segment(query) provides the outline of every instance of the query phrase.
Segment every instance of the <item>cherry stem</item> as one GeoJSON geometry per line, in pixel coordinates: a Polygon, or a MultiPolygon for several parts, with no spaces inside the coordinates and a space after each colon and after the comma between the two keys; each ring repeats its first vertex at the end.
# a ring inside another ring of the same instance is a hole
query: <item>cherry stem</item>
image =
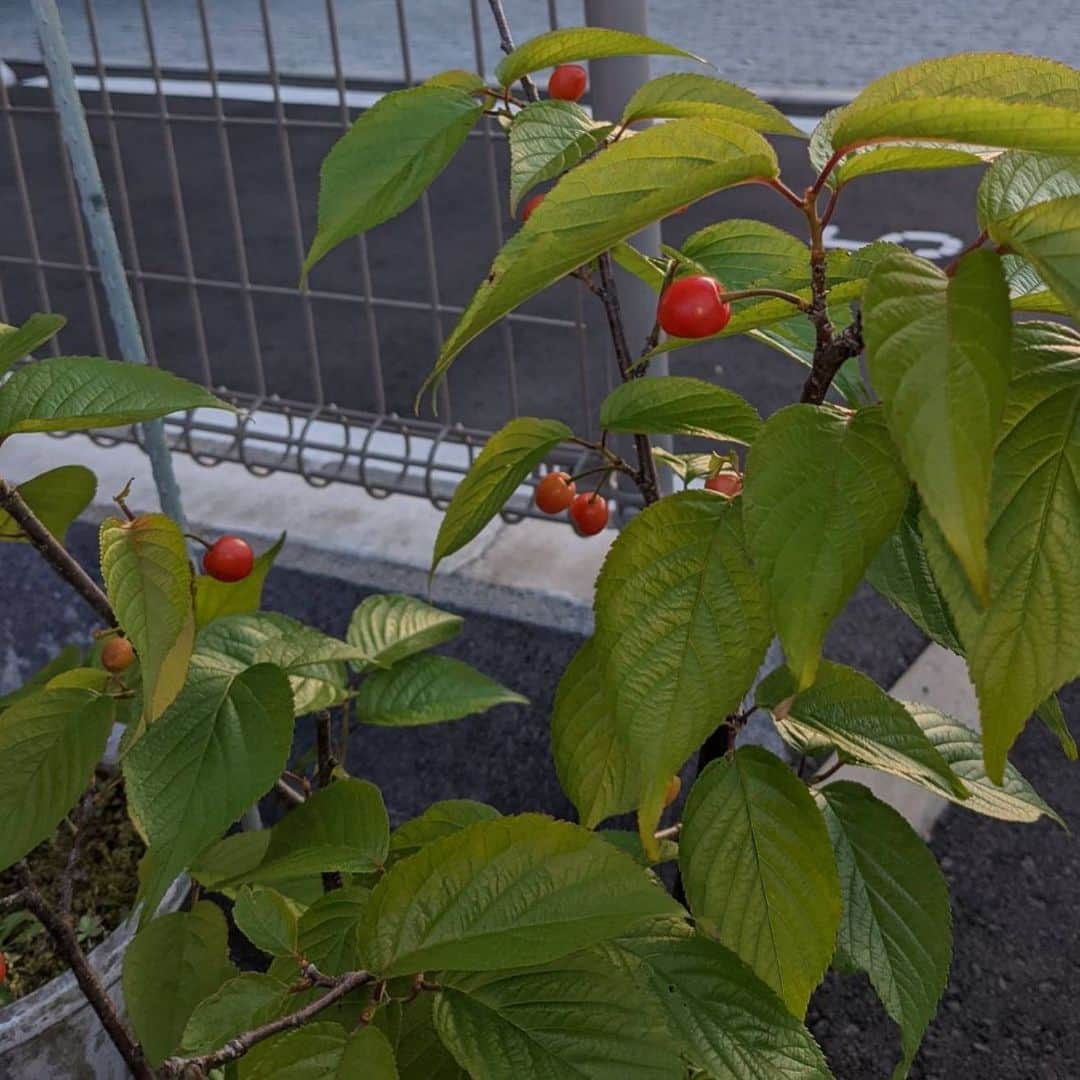
{"type": "Polygon", "coordinates": [[[804,207],[804,201],[781,180],[777,177],[769,180],[765,181],[766,185],[779,193],[789,202],[801,211],[804,207]]]}
{"type": "Polygon", "coordinates": [[[984,229],[968,244],[960,251],[944,270],[945,275],[951,277],[955,274],[961,260],[968,254],[982,246],[988,238],[988,232],[984,229]]]}
{"type": "Polygon", "coordinates": [[[196,534],[188,533],[183,533],[184,537],[197,543],[200,544],[208,550],[212,549],[213,544],[196,534]]]}
{"type": "Polygon", "coordinates": [[[134,483],[134,476],[127,481],[127,482],[122,490],[112,498],[130,523],[135,520],[135,515],[131,512],[126,503],[126,499],[130,496],[132,487],[134,483]]]}
{"type": "Polygon", "coordinates": [[[753,288],[722,293],[721,299],[726,302],[730,302],[753,297],[772,297],[784,300],[796,307],[801,311],[806,312],[810,310],[810,303],[794,293],[785,290],[763,287],[761,288],[753,288]]]}
{"type": "Polygon", "coordinates": [[[580,480],[598,473],[610,474],[615,467],[610,464],[590,469],[574,475],[567,480],[567,484],[575,483],[580,480]]]}

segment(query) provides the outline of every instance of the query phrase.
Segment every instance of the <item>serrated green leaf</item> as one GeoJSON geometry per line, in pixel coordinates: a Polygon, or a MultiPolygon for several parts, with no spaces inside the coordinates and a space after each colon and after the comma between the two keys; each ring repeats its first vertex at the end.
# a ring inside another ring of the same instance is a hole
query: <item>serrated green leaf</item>
{"type": "Polygon", "coordinates": [[[572,436],[572,431],[563,422],[526,417],[512,420],[489,438],[467,474],[456,489],[439,529],[435,544],[432,566],[432,574],[442,559],[459,550],[472,540],[499,511],[529,474],[556,445],[572,436]]]}
{"type": "Polygon", "coordinates": [[[772,634],[764,594],[744,545],[741,500],[726,500],[706,491],[688,491],[665,497],[631,520],[612,545],[598,579],[595,605],[597,650],[604,658],[609,701],[617,736],[640,777],[639,826],[647,853],[656,854],[652,834],[662,809],[663,795],[670,777],[740,703],[763,659],[772,634]]]}
{"type": "Polygon", "coordinates": [[[759,747],[740,747],[733,756],[714,761],[700,774],[687,800],[680,840],[680,867],[687,900],[699,927],[735,953],[782,998],[791,1013],[801,1018],[831,959],[840,917],[840,887],[825,825],[806,786],[777,758],[759,747]]]}
{"type": "Polygon", "coordinates": [[[256,612],[261,608],[263,586],[266,578],[285,542],[286,535],[284,531],[273,545],[256,556],[252,570],[246,578],[237,582],[223,582],[204,574],[195,578],[195,590],[194,603],[196,630],[200,629],[215,619],[228,615],[256,612]]]}
{"type": "MultiPolygon", "coordinates": [[[[1036,715],[1056,738],[1066,758],[1071,761],[1076,761],[1080,755],[1076,741],[1069,728],[1061,707],[1060,702],[1056,694],[1052,694],[1037,708],[1036,715]]],[[[1007,766],[1006,773],[1011,766],[1007,766]]]]}
{"type": "Polygon", "coordinates": [[[535,814],[481,822],[434,842],[392,867],[376,886],[362,920],[361,941],[367,969],[388,977],[423,970],[458,967],[482,971],[545,963],[623,932],[640,920],[677,911],[679,906],[634,861],[586,829],[535,814]]]}
{"type": "Polygon", "coordinates": [[[259,1043],[239,1060],[238,1080],[345,1080],[360,1076],[367,1080],[399,1080],[392,1049],[384,1034],[375,1027],[362,1027],[350,1034],[339,1023],[319,1021],[259,1043]]]}
{"type": "Polygon", "coordinates": [[[170,882],[272,786],[286,764],[292,741],[293,715],[291,695],[285,675],[272,665],[263,664],[238,671],[212,654],[194,654],[185,687],[168,711],[131,747],[122,762],[130,813],[150,846],[140,871],[146,910],[153,911],[170,882]]]}
{"type": "Polygon", "coordinates": [[[417,199],[449,162],[483,111],[483,104],[472,93],[454,85],[430,84],[388,93],[359,117],[326,156],[321,166],[317,232],[303,265],[303,276],[335,246],[400,214],[417,199]]]}
{"type": "Polygon", "coordinates": [[[623,125],[650,118],[708,117],[741,124],[757,131],[805,138],[804,133],[787,119],[783,113],[748,90],[731,82],[704,74],[680,72],[658,77],[642,85],[632,96],[624,109],[621,121],[623,125]]]}
{"type": "Polygon", "coordinates": [[[642,793],[642,785],[636,766],[628,749],[618,737],[605,692],[604,657],[593,639],[589,639],[574,656],[560,679],[552,712],[551,735],[552,754],[560,784],[575,807],[583,825],[591,829],[608,817],[634,809],[642,793]]]}
{"type": "Polygon", "coordinates": [[[122,980],[126,1011],[151,1065],[157,1066],[180,1046],[188,1021],[197,1005],[238,973],[228,957],[227,925],[220,908],[207,901],[200,901],[188,912],[169,913],[152,921],[137,933],[125,953],[122,980]]]}
{"type": "Polygon", "coordinates": [[[145,721],[152,722],[171,704],[183,686],[193,645],[192,577],[184,536],[179,526],[163,514],[147,514],[130,521],[109,517],[102,523],[99,534],[101,569],[108,597],[120,625],[138,653],[143,686],[145,721]]]}
{"type": "Polygon", "coordinates": [[[299,920],[299,952],[325,974],[335,976],[359,968],[359,922],[370,895],[370,890],[356,885],[332,890],[305,910],[299,920]]]}
{"type": "Polygon", "coordinates": [[[976,197],[976,211],[978,222],[984,229],[1005,218],[1036,205],[1061,198],[1080,194],[1080,157],[1028,153],[1021,151],[1009,151],[997,157],[983,176],[976,197]]]}
{"type": "Polygon", "coordinates": [[[230,660],[237,669],[256,664],[273,664],[288,674],[296,716],[338,705],[347,697],[346,661],[364,659],[363,651],[288,617],[273,611],[223,616],[202,629],[198,635],[197,647],[200,652],[217,654],[230,660]]]}
{"type": "Polygon", "coordinates": [[[399,1013],[400,1022],[390,1029],[392,1013],[389,1009],[379,1010],[374,1021],[395,1045],[400,1080],[470,1080],[468,1073],[461,1068],[443,1044],[434,1026],[433,1015],[434,995],[425,994],[399,1013]]]}
{"type": "Polygon", "coordinates": [[[184,1028],[179,1050],[186,1055],[199,1055],[215,1051],[240,1034],[269,1021],[286,1011],[289,1001],[287,984],[269,975],[255,972],[246,972],[223,983],[217,991],[201,1001],[191,1014],[184,1028]]]}
{"type": "Polygon", "coordinates": [[[931,572],[919,525],[921,506],[917,493],[913,492],[897,527],[870,564],[865,577],[875,590],[907,614],[920,630],[943,647],[957,653],[963,652],[953,621],[944,598],[931,572]]]}
{"type": "Polygon", "coordinates": [[[905,1077],[947,982],[951,956],[951,918],[947,885],[930,850],[898,812],[875,798],[864,786],[848,782],[836,782],[822,790],[823,811],[842,881],[844,910],[837,947],[837,963],[844,970],[866,972],[883,1005],[901,1029],[903,1056],[893,1074],[894,1080],[905,1077]]]}
{"type": "Polygon", "coordinates": [[[960,722],[925,704],[903,702],[904,706],[949,766],[950,770],[963,780],[968,790],[967,797],[958,798],[949,785],[941,785],[936,793],[969,810],[1002,820],[1032,822],[1045,815],[1064,827],[1064,821],[1035,791],[1015,766],[1007,762],[1002,786],[991,784],[982,765],[983,751],[979,734],[960,722]]]}
{"type": "Polygon", "coordinates": [[[70,810],[88,784],[103,753],[113,724],[113,701],[82,689],[41,690],[17,700],[0,714],[0,757],[7,777],[0,791],[0,817],[6,823],[0,833],[0,868],[6,869],[47,838],[70,810]]]}
{"type": "Polygon", "coordinates": [[[19,327],[0,323],[0,376],[2,376],[23,357],[28,355],[48,341],[66,325],[67,321],[65,317],[57,314],[34,313],[19,327]]]}
{"type": "Polygon", "coordinates": [[[708,194],[741,183],[774,177],[779,173],[775,153],[761,135],[744,127],[707,119],[673,120],[611,146],[562,177],[517,233],[496,256],[486,281],[480,286],[443,348],[426,386],[442,379],[456,355],[473,339],[517,305],[651,223],[708,194]]]}
{"type": "Polygon", "coordinates": [[[391,836],[390,851],[392,855],[403,857],[438,839],[450,835],[470,825],[500,817],[499,811],[489,805],[471,800],[443,800],[433,804],[419,816],[399,826],[391,836]]]}
{"type": "Polygon", "coordinates": [[[1067,314],[1068,308],[1062,300],[1049,290],[1033,266],[1025,260],[1014,254],[1004,255],[1002,261],[1009,292],[1011,305],[1014,310],[1039,312],[1054,314],[1067,314]]]}
{"type": "Polygon", "coordinates": [[[630,55],[664,55],[677,56],[705,62],[695,54],[649,37],[624,31],[599,27],[568,27],[541,34],[521,43],[496,66],[495,74],[501,86],[508,87],[524,76],[541,69],[573,61],[630,55]]]}
{"type": "Polygon", "coordinates": [[[743,498],[747,544],[770,598],[773,623],[800,688],[813,683],[826,633],[855,590],[878,549],[887,540],[901,517],[911,486],[887,431],[880,407],[865,408],[849,416],[818,405],[792,405],[772,415],[749,453],[743,498]]]}
{"type": "Polygon", "coordinates": [[[672,1033],[677,1037],[689,1061],[716,1080],[827,1080],[831,1077],[822,1052],[801,1022],[789,1012],[781,999],[732,952],[708,938],[698,935],[680,938],[643,936],[620,940],[616,944],[639,973],[645,989],[665,1013],[672,1033]]]}
{"type": "Polygon", "coordinates": [[[1080,674],[1080,563],[1080,501],[1077,497],[1080,455],[1080,332],[1060,324],[1027,322],[1015,327],[1013,364],[1016,375],[1011,384],[995,456],[988,525],[990,601],[981,612],[934,524],[923,519],[922,527],[931,566],[955,620],[978,697],[987,775],[996,783],[1000,783],[1008,751],[1033,711],[1054,691],[1080,674]]]}
{"type": "Polygon", "coordinates": [[[521,199],[528,191],[544,181],[560,175],[576,165],[596,149],[613,129],[613,125],[593,121],[585,110],[573,102],[553,99],[530,103],[515,116],[509,130],[510,164],[510,214],[515,215],[521,199]]]}
{"type": "Polygon", "coordinates": [[[298,923],[297,914],[286,898],[275,890],[262,886],[244,886],[238,893],[231,916],[237,927],[257,949],[274,956],[293,956],[298,954],[298,923]]]}
{"type": "MultiPolygon", "coordinates": [[[[18,485],[17,492],[49,532],[62,542],[69,527],[91,502],[97,487],[97,479],[93,472],[83,466],[69,465],[50,470],[18,485]]],[[[6,511],[0,509],[0,542],[28,542],[19,525],[6,511]]]]}
{"type": "Polygon", "coordinates": [[[799,271],[809,275],[809,251],[806,244],[790,233],[767,223],[749,219],[730,219],[706,227],[691,235],[682,245],[680,251],[710,275],[722,281],[728,291],[742,290],[758,282],[799,271]]]}
{"type": "Polygon", "coordinates": [[[610,393],[602,404],[600,416],[601,427],[612,432],[685,434],[745,444],[751,444],[761,431],[762,423],[757,410],[738,394],[700,379],[681,376],[667,376],[662,378],[636,379],[623,383],[610,393]]]}
{"type": "Polygon", "coordinates": [[[509,1076],[541,1080],[565,1080],[569,1077],[588,1077],[597,1080],[679,1080],[686,1075],[679,1052],[654,1001],[640,998],[633,980],[595,955],[584,953],[528,970],[444,976],[434,1007],[434,1021],[440,1036],[464,1070],[477,1080],[504,1080],[509,1076]]]}
{"type": "Polygon", "coordinates": [[[242,831],[231,834],[205,848],[192,864],[189,871],[192,877],[206,888],[225,893],[229,890],[228,884],[235,879],[242,880],[256,868],[265,856],[270,837],[269,828],[252,831],[242,831]]]}
{"type": "Polygon", "coordinates": [[[213,408],[233,411],[231,406],[220,400],[202,387],[157,368],[84,356],[50,358],[19,368],[0,388],[0,438],[17,433],[71,431],[118,426],[140,422],[195,408],[213,408]]]}
{"type": "Polygon", "coordinates": [[[439,654],[418,654],[401,661],[391,669],[374,672],[365,679],[354,699],[356,719],[363,723],[381,726],[404,727],[452,721],[483,712],[500,704],[528,704],[528,699],[490,679],[466,663],[439,654]]]}
{"type": "Polygon", "coordinates": [[[1062,63],[1008,53],[966,53],[911,65],[871,82],[836,118],[831,140],[838,149],[853,148],[871,142],[900,141],[913,138],[1046,152],[1080,153],[1080,72],[1062,63]]]}
{"type": "Polygon", "coordinates": [[[884,402],[890,432],[931,516],[938,522],[978,595],[985,600],[990,590],[986,547],[993,452],[1005,403],[1010,367],[1011,318],[999,256],[984,250],[963,257],[951,278],[925,260],[909,254],[890,254],[871,271],[864,298],[863,314],[871,377],[884,402]]]}
{"type": "Polygon", "coordinates": [[[612,247],[611,252],[614,261],[623,269],[635,276],[655,292],[659,292],[664,282],[667,261],[647,256],[625,241],[621,241],[612,247]]]}
{"type": "Polygon", "coordinates": [[[461,616],[442,611],[414,597],[405,594],[385,593],[368,597],[354,610],[346,636],[348,643],[362,651],[366,659],[353,665],[359,670],[366,664],[386,668],[416,653],[432,648],[453,638],[460,632],[464,621],[461,616]]]}
{"type": "Polygon", "coordinates": [[[389,842],[389,821],[379,788],[367,781],[349,778],[335,781],[292,810],[270,830],[270,839],[263,860],[245,875],[246,879],[262,883],[282,881],[327,872],[369,873],[382,867],[386,860],[389,842]]]}
{"type": "Polygon", "coordinates": [[[425,80],[425,85],[430,86],[450,87],[471,93],[483,90],[486,86],[485,80],[476,73],[462,69],[450,69],[438,73],[425,80]]]}
{"type": "Polygon", "coordinates": [[[883,692],[870,677],[843,665],[823,661],[815,685],[798,693],[792,673],[783,668],[771,673],[757,688],[756,703],[773,711],[781,734],[797,745],[824,743],[841,751],[844,756],[860,764],[896,775],[959,801],[965,798],[967,789],[902,704],[883,692]]]}

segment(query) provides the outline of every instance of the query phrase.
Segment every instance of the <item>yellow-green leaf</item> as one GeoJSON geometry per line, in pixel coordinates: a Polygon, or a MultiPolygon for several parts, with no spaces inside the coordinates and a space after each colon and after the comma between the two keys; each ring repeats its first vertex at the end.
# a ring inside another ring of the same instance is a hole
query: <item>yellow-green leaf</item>
{"type": "MultiPolygon", "coordinates": [[[[98,486],[94,472],[80,465],[69,465],[52,469],[18,485],[18,493],[50,533],[62,541],[69,527],[91,502],[98,486]]],[[[0,542],[27,542],[19,526],[6,511],[0,509],[0,542]]]]}
{"type": "Polygon", "coordinates": [[[0,323],[0,376],[7,372],[13,365],[52,338],[68,322],[64,316],[56,314],[37,313],[32,315],[19,328],[0,323]]]}

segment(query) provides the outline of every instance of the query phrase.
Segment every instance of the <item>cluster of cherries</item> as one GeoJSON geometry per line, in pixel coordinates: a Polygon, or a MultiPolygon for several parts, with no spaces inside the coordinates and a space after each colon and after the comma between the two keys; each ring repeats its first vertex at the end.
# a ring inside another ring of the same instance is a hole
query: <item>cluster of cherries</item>
{"type": "MultiPolygon", "coordinates": [[[[203,569],[207,576],[226,583],[235,583],[246,579],[253,569],[255,558],[251,546],[242,538],[232,535],[225,535],[212,544],[208,544],[202,560],[203,569]]],[[[124,636],[112,636],[102,650],[101,661],[104,668],[111,673],[118,674],[128,669],[135,659],[135,651],[130,641],[124,636]]]]}

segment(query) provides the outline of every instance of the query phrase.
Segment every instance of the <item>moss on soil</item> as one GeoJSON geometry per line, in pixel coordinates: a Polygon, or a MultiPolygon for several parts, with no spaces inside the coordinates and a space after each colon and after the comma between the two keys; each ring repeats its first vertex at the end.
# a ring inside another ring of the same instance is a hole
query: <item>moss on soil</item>
{"type": "MultiPolygon", "coordinates": [[[[85,833],[73,883],[72,913],[85,948],[90,949],[117,927],[131,909],[138,888],[137,865],[145,848],[128,818],[122,783],[100,776],[93,810],[84,827],[85,833]]],[[[0,949],[7,958],[8,976],[0,991],[0,1007],[33,991],[64,971],[66,967],[57,957],[49,939],[35,920],[20,923],[8,936],[3,931],[16,920],[0,918],[0,949]]],[[[36,884],[52,903],[59,902],[60,880],[66,866],[74,835],[69,825],[63,822],[50,839],[37,846],[26,859],[36,884]]],[[[12,869],[0,874],[0,897],[17,891],[19,883],[12,869]]]]}

